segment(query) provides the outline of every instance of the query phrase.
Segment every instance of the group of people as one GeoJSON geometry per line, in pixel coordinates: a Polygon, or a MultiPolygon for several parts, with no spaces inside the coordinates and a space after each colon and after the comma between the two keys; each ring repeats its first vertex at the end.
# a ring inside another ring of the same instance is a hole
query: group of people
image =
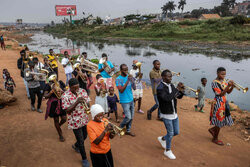
{"type": "MultiPolygon", "coordinates": [[[[45,120],[49,117],[54,119],[54,125],[58,133],[60,142],[65,141],[61,127],[67,121],[68,128],[73,130],[76,140],[72,147],[75,151],[81,154],[82,160],[82,165],[86,167],[90,166],[84,145],[85,140],[88,135],[91,143],[90,154],[93,167],[110,167],[114,166],[110,143],[110,139],[113,139],[117,133],[114,128],[114,124],[109,122],[111,113],[115,113],[115,118],[121,129],[125,129],[125,134],[134,137],[137,135],[132,131],[132,123],[134,118],[135,108],[135,103],[138,102],[138,106],[137,113],[144,114],[141,108],[143,93],[143,88],[141,79],[143,75],[136,59],[133,62],[132,68],[129,72],[126,64],[120,64],[120,73],[113,82],[112,74],[115,70],[113,64],[108,59],[107,53],[102,54],[102,58],[105,59],[105,63],[99,63],[98,68],[99,74],[96,75],[96,82],[94,89],[96,94],[94,104],[90,106],[90,88],[94,81],[91,73],[81,64],[76,68],[74,68],[72,60],[67,51],[64,52],[64,57],[61,62],[67,79],[65,83],[58,78],[58,60],[52,49],[49,49],[49,55],[44,58],[44,63],[39,62],[38,58],[34,57],[30,61],[28,55],[28,50],[22,50],[20,53],[21,57],[17,60],[17,65],[26,87],[27,96],[31,102],[31,110],[42,113],[41,107],[42,99],[47,99],[47,106],[45,116],[45,120]],[[117,103],[120,103],[123,110],[123,121],[119,120],[117,103]],[[43,68],[48,71],[47,79],[43,80],[39,74],[43,68]],[[115,88],[117,88],[119,96],[115,95],[115,88]],[[88,114],[91,114],[92,119],[90,122],[88,114]],[[36,95],[37,97],[37,107],[35,108],[36,95]]],[[[182,98],[185,94],[185,87],[183,83],[179,83],[176,87],[171,83],[172,79],[172,71],[167,69],[163,71],[159,70],[161,65],[159,60],[154,60],[152,69],[149,75],[152,87],[152,93],[156,104],[146,112],[148,121],[152,119],[152,113],[158,109],[157,118],[164,123],[167,133],[165,136],[159,136],[158,140],[164,149],[164,155],[171,159],[176,159],[171,149],[172,138],[179,134],[179,120],[177,112],[177,100],[182,98]]],[[[210,124],[215,126],[209,130],[212,136],[212,142],[223,146],[223,142],[218,139],[220,128],[224,126],[233,124],[225,94],[231,93],[234,87],[234,81],[225,82],[226,68],[220,67],[217,71],[217,77],[212,83],[212,88],[215,94],[215,96],[210,116],[210,124]]],[[[198,105],[194,107],[196,111],[203,112],[205,96],[206,78],[201,78],[201,84],[198,88],[198,105]]],[[[5,87],[14,93],[7,84],[15,86],[14,80],[10,76],[6,69],[4,73],[6,82],[5,87]]],[[[82,58],[87,60],[87,53],[83,52],[76,61],[80,62],[82,58]]]]}

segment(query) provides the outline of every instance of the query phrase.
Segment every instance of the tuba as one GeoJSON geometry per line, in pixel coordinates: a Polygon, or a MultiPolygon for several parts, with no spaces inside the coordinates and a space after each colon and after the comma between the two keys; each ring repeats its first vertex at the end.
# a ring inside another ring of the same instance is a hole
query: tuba
{"type": "Polygon", "coordinates": [[[56,74],[52,74],[48,79],[48,80],[53,82],[53,84],[51,86],[53,92],[59,100],[60,99],[61,99],[62,94],[63,92],[61,88],[60,89],[60,85],[58,81],[57,80],[57,75],[56,74]]]}
{"type": "Polygon", "coordinates": [[[110,71],[113,70],[111,68],[107,63],[107,59],[104,57],[99,60],[99,64],[103,64],[104,66],[104,71],[105,71],[111,76],[115,75],[114,74],[114,71],[110,71]]]}
{"type": "Polygon", "coordinates": [[[121,136],[125,135],[126,130],[125,126],[124,128],[120,128],[120,127],[114,124],[107,120],[102,120],[103,124],[104,122],[105,129],[107,125],[110,124],[111,124],[111,125],[113,128],[113,132],[117,135],[121,137],[121,136]]]}
{"type": "Polygon", "coordinates": [[[139,71],[139,78],[141,81],[142,77],[141,68],[142,63],[141,62],[137,62],[135,65],[138,67],[139,71]]]}
{"type": "Polygon", "coordinates": [[[92,73],[97,73],[98,71],[98,65],[90,61],[83,58],[81,58],[80,62],[83,67],[84,70],[89,72],[92,73]]]}

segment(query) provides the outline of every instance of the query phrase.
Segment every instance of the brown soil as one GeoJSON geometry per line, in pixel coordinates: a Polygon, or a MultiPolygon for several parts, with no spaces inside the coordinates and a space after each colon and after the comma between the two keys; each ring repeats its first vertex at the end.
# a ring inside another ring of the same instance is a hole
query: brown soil
{"type": "MultiPolygon", "coordinates": [[[[187,166],[203,166],[250,167],[250,144],[240,138],[241,131],[236,126],[223,128],[221,132],[220,137],[226,145],[222,147],[211,143],[211,136],[208,132],[209,124],[209,115],[210,105],[206,102],[205,113],[194,112],[194,106],[197,102],[194,98],[185,97],[178,102],[178,110],[180,122],[180,135],[173,138],[173,151],[177,158],[176,160],[170,160],[163,155],[163,150],[157,140],[157,137],[166,134],[165,128],[162,122],[156,121],[156,111],[151,121],[146,120],[146,115],[136,113],[132,128],[133,131],[138,135],[134,138],[127,136],[120,138],[116,137],[111,142],[115,166],[120,167],[147,167],[176,166],[180,167],[187,166]]],[[[0,158],[1,164],[10,167],[62,167],[81,166],[81,157],[71,147],[75,140],[72,130],[68,130],[66,124],[62,125],[63,132],[66,139],[64,143],[59,142],[57,133],[54,127],[52,119],[44,120],[44,114],[30,111],[30,103],[26,96],[24,84],[16,64],[19,57],[19,50],[9,50],[5,51],[0,50],[0,73],[3,68],[8,68],[17,85],[14,94],[17,98],[17,102],[11,104],[0,111],[0,158]]],[[[146,89],[144,92],[142,109],[146,112],[154,103],[153,97],[151,93],[151,89],[146,89]]],[[[88,138],[85,143],[88,159],[90,160],[89,154],[90,144],[88,138]]],[[[62,68],[60,65],[60,79],[65,80],[65,76],[62,68]]],[[[94,102],[94,91],[91,89],[91,98],[94,102]]],[[[42,108],[45,112],[46,101],[43,101],[42,108]]],[[[118,104],[120,117],[122,112],[121,106],[118,104]]],[[[3,84],[1,75],[1,87],[3,84]]],[[[114,121],[114,115],[112,117],[114,121]]]]}

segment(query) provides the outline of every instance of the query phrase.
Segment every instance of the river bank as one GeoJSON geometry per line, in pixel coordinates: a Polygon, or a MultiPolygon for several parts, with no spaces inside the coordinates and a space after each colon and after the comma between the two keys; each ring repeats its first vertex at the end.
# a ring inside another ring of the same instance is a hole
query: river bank
{"type": "MultiPolygon", "coordinates": [[[[209,124],[210,99],[206,99],[204,113],[195,112],[193,107],[197,102],[194,98],[186,97],[178,101],[178,114],[180,121],[180,135],[173,138],[173,150],[178,160],[172,161],[163,156],[163,150],[157,140],[157,137],[166,133],[163,123],[156,120],[156,112],[153,113],[153,118],[150,122],[146,120],[146,115],[135,113],[132,129],[137,135],[134,139],[128,136],[120,138],[116,137],[111,142],[115,166],[121,167],[125,167],[129,166],[134,167],[159,167],[163,165],[182,167],[184,163],[186,166],[201,166],[208,167],[212,166],[243,167],[248,167],[250,163],[249,157],[250,153],[250,143],[245,136],[249,135],[249,113],[245,111],[231,111],[235,121],[234,127],[224,127],[219,137],[227,144],[223,147],[219,146],[211,142],[211,136],[208,132],[209,124]],[[248,130],[245,128],[248,124],[248,130]],[[188,152],[192,151],[192,155],[188,152]]],[[[76,141],[72,131],[67,129],[67,124],[62,126],[63,133],[66,139],[64,143],[59,142],[53,123],[53,119],[44,120],[44,115],[30,110],[30,102],[25,95],[25,88],[19,71],[16,66],[16,62],[19,57],[19,52],[21,48],[14,40],[10,40],[5,43],[12,46],[5,51],[0,50],[0,72],[4,67],[9,70],[17,85],[14,95],[17,97],[18,101],[7,106],[0,111],[0,158],[1,164],[10,167],[31,167],[35,166],[46,167],[51,166],[56,167],[81,166],[80,155],[75,152],[70,146],[76,141]]],[[[145,89],[142,104],[142,110],[146,110],[153,106],[154,102],[151,89],[145,89]]],[[[59,76],[61,80],[65,81],[65,75],[62,67],[59,63],[59,76]]],[[[90,160],[89,152],[90,146],[88,137],[85,144],[88,159],[90,160]]],[[[92,104],[94,103],[95,95],[93,87],[91,89],[91,96],[92,104]]],[[[118,113],[121,120],[122,108],[118,103],[118,113]]],[[[45,113],[46,101],[43,101],[42,108],[45,113]]],[[[114,115],[112,115],[112,121],[114,121],[114,115]]],[[[0,80],[2,84],[2,76],[0,80]]]]}
{"type": "Polygon", "coordinates": [[[154,48],[164,50],[177,51],[183,53],[200,53],[208,55],[214,55],[224,57],[230,57],[236,61],[242,57],[250,57],[250,44],[249,42],[250,38],[249,34],[250,30],[250,25],[234,25],[230,24],[229,20],[222,20],[192,21],[175,22],[165,23],[135,25],[113,26],[90,26],[68,25],[58,25],[45,28],[45,32],[53,34],[57,36],[71,38],[69,39],[76,40],[105,41],[110,42],[144,45],[149,45],[154,48]]]}

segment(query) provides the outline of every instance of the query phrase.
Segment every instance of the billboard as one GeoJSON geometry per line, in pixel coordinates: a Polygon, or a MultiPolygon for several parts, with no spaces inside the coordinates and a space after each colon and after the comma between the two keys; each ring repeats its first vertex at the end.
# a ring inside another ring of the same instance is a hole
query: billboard
{"type": "Polygon", "coordinates": [[[71,16],[69,15],[76,16],[77,14],[76,5],[57,5],[55,6],[56,16],[71,16]]]}

